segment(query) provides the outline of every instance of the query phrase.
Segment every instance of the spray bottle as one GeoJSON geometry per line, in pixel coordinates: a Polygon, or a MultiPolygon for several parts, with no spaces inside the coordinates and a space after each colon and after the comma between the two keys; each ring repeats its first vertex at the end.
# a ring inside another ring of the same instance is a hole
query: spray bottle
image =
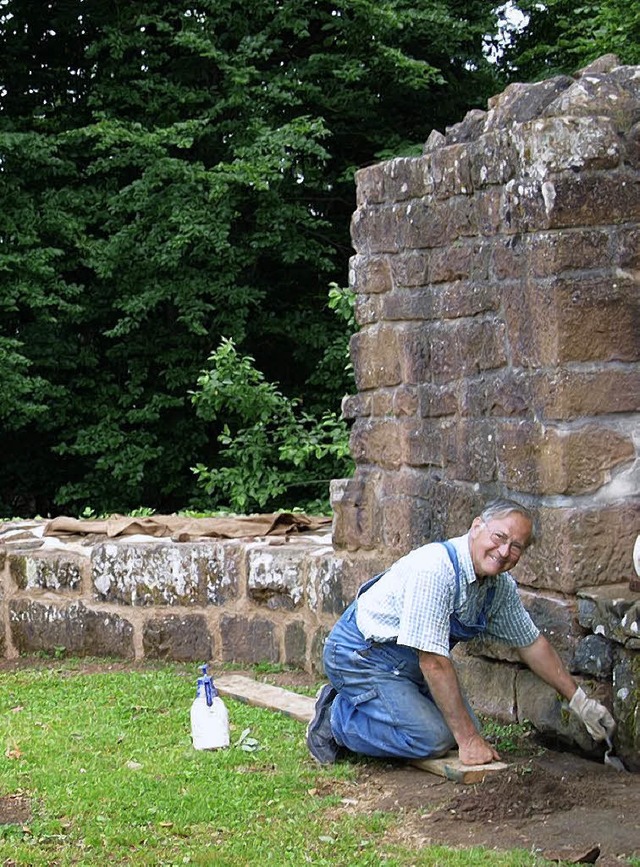
{"type": "Polygon", "coordinates": [[[196,696],[191,707],[191,730],[193,745],[196,750],[210,750],[222,748],[229,746],[229,726],[227,709],[219,695],[211,677],[207,673],[207,665],[202,665],[201,670],[201,676],[197,679],[196,696]]]}

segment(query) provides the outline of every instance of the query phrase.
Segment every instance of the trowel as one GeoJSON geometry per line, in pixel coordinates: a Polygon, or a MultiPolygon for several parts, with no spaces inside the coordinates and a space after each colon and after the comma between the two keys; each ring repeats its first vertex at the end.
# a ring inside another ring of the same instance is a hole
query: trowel
{"type": "Polygon", "coordinates": [[[614,749],[611,737],[607,734],[606,738],[607,748],[604,755],[604,764],[611,767],[616,770],[622,772],[626,772],[626,769],[621,759],[613,754],[614,749]]]}

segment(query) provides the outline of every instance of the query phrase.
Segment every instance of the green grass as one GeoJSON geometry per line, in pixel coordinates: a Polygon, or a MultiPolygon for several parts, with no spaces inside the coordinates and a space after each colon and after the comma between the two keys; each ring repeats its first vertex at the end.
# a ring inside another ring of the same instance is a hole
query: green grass
{"type": "Polygon", "coordinates": [[[19,793],[30,800],[33,813],[27,824],[0,824],[0,863],[14,865],[224,865],[428,865],[442,867],[526,867],[540,862],[525,852],[498,854],[477,849],[460,852],[432,846],[415,852],[390,846],[384,839],[385,830],[403,819],[395,814],[354,815],[339,811],[340,794],[321,795],[358,776],[358,765],[345,764],[319,769],[309,758],[304,741],[304,724],[283,716],[226,699],[232,726],[232,748],[218,752],[196,752],[190,743],[189,714],[198,667],[169,665],[83,674],[84,663],[66,659],[48,667],[36,666],[0,674],[0,798],[19,793]],[[233,744],[247,727],[261,748],[248,753],[233,744]]]}

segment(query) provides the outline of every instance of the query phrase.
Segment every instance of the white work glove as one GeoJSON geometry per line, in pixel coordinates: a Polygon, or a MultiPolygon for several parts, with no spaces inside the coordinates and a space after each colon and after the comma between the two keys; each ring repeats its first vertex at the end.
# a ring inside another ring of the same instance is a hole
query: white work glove
{"type": "Polygon", "coordinates": [[[570,710],[578,716],[594,740],[599,741],[604,740],[613,733],[615,726],[615,721],[605,706],[587,696],[582,689],[578,687],[569,704],[570,710]]]}

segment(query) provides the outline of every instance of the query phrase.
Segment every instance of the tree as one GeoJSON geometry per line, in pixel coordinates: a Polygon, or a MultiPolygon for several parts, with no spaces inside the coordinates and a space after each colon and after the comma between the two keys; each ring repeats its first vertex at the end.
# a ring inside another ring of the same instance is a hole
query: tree
{"type": "Polygon", "coordinates": [[[596,3],[586,2],[577,4],[563,0],[547,0],[543,3],[532,0],[522,0],[514,6],[527,16],[525,26],[511,31],[507,46],[500,53],[500,66],[512,80],[528,81],[539,80],[558,74],[572,74],[604,54],[615,53],[623,64],[640,64],[640,6],[620,0],[602,0],[596,3]]]}
{"type": "Polygon", "coordinates": [[[234,341],[285,394],[300,397],[307,413],[336,409],[346,383],[340,372],[319,378],[316,374],[327,347],[343,327],[326,307],[328,283],[343,282],[350,253],[348,227],[354,204],[353,171],[384,153],[418,149],[433,127],[443,128],[496,89],[492,70],[482,55],[483,36],[492,27],[492,11],[481,2],[374,0],[198,0],[194,3],[139,0],[52,0],[47,4],[5,0],[0,7],[0,187],[4,205],[0,220],[0,377],[11,387],[1,411],[0,513],[78,511],[86,504],[104,512],[148,504],[166,510],[185,506],[193,499],[195,481],[189,467],[215,458],[220,428],[197,416],[188,396],[212,351],[225,338],[234,341]]]}

